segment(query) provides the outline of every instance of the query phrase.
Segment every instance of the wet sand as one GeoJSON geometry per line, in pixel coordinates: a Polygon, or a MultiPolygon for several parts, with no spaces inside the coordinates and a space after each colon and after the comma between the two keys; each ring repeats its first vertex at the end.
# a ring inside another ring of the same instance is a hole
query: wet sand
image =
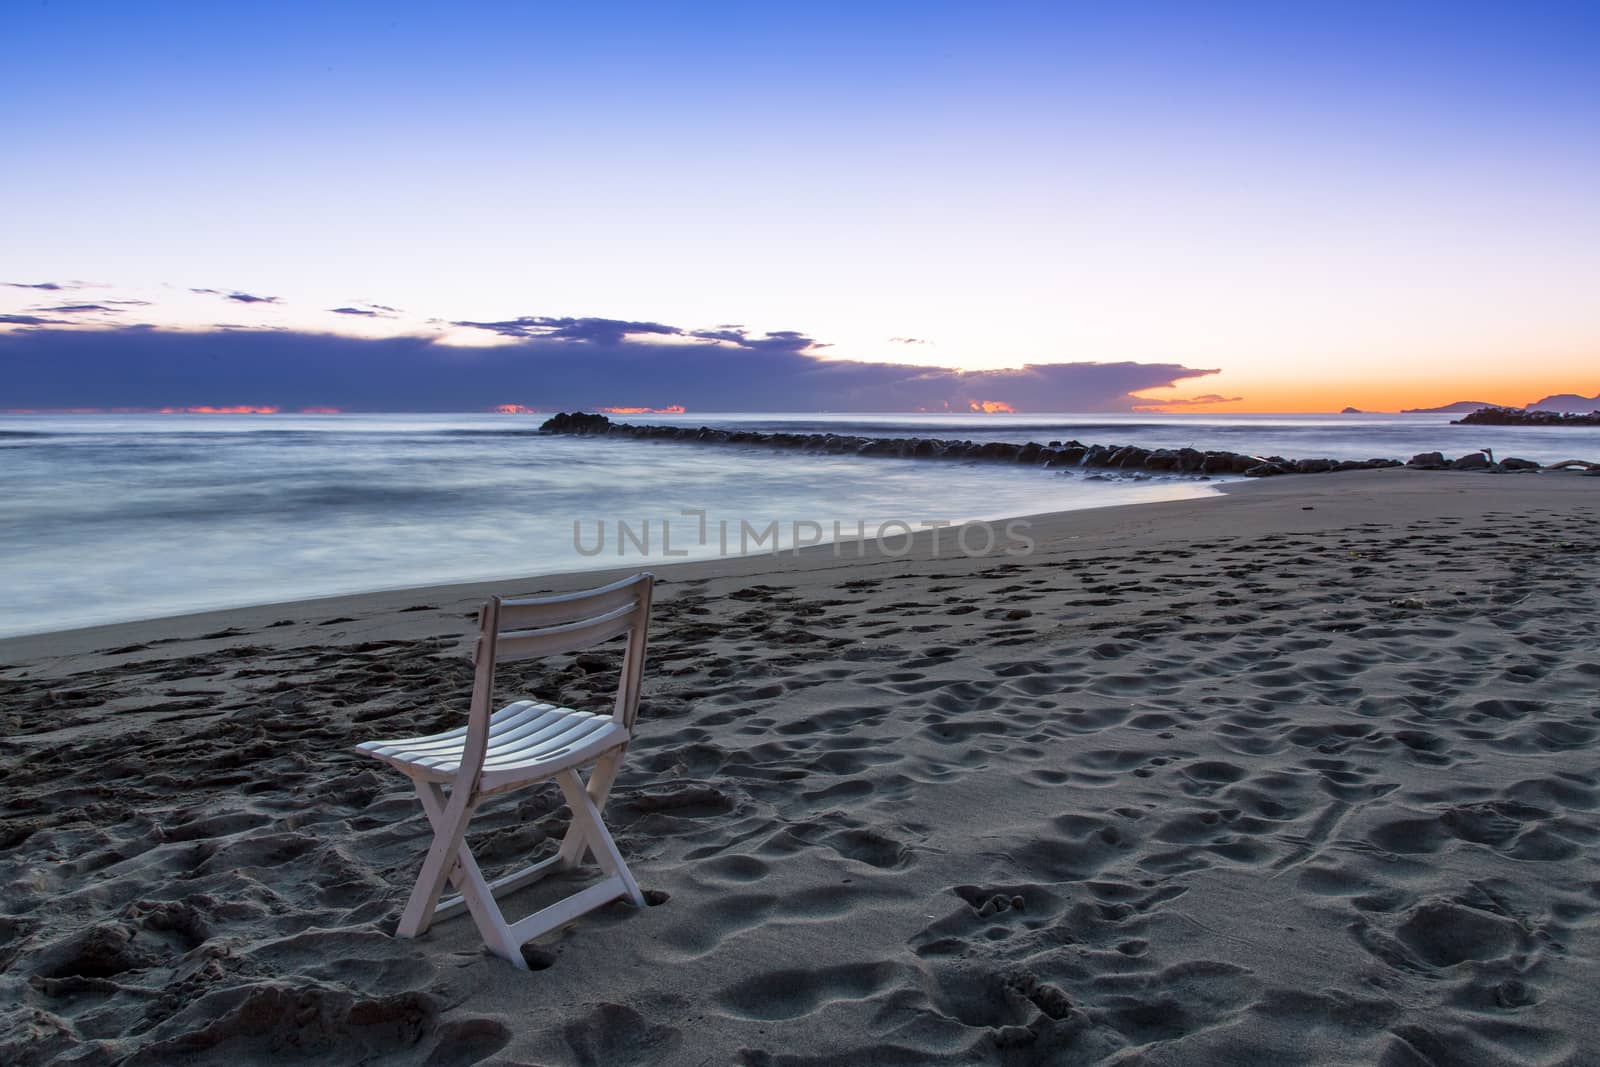
{"type": "MultiPolygon", "coordinates": [[[[10,1063],[1003,1064],[1152,1063],[1548,1064],[1592,1062],[1600,1037],[1588,995],[1600,978],[1600,698],[1600,479],[1562,474],[1503,476],[1389,470],[1251,482],[1222,498],[1032,517],[1032,554],[970,558],[923,535],[907,557],[835,558],[833,550],[652,567],[660,577],[640,730],[607,817],[653,907],[613,904],[529,947],[530,973],[487,956],[465,916],[410,942],[389,937],[430,837],[406,780],[349,750],[356,742],[459,725],[471,676],[462,638],[483,595],[580,588],[603,574],[340,597],[0,641],[0,1060],[10,1063]]],[[[565,826],[553,787],[491,801],[473,824],[471,845],[491,876],[552,849],[565,826]]],[[[604,699],[616,676],[602,664],[565,659],[506,668],[502,699],[530,692],[578,706],[604,699]]],[[[553,887],[539,885],[505,901],[513,918],[536,908],[553,887]]]]}

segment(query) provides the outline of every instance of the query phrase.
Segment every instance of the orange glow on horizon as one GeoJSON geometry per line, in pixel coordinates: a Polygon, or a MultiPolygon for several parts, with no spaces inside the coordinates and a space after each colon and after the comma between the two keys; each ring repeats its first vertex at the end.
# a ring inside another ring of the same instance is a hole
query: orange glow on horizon
{"type": "Polygon", "coordinates": [[[686,413],[686,408],[682,405],[674,404],[659,408],[647,407],[600,407],[596,411],[606,414],[623,414],[627,415],[640,414],[681,414],[686,413]]]}
{"type": "Polygon", "coordinates": [[[308,407],[300,408],[298,413],[303,414],[343,414],[342,410],[336,407],[326,406],[314,406],[308,407]]]}
{"type": "Polygon", "coordinates": [[[1389,362],[1375,366],[1376,354],[1364,354],[1359,368],[1331,353],[1285,361],[1269,370],[1223,370],[1169,386],[1142,389],[1130,397],[1136,411],[1169,414],[1241,414],[1340,413],[1346,408],[1377,414],[1442,407],[1464,401],[1522,409],[1550,396],[1573,394],[1588,398],[1600,395],[1600,359],[1594,348],[1548,351],[1530,343],[1529,350],[1517,356],[1466,347],[1452,356],[1446,353],[1422,366],[1402,352],[1385,353],[1389,362]]]}
{"type": "Polygon", "coordinates": [[[1010,404],[1003,401],[990,400],[982,401],[969,401],[969,407],[972,412],[991,413],[1016,413],[1016,409],[1010,404]]]}
{"type": "MultiPolygon", "coordinates": [[[[1214,392],[1236,398],[1220,402],[1183,402],[1184,397],[1133,396],[1135,411],[1168,414],[1252,414],[1337,413],[1348,407],[1375,414],[1444,406],[1465,400],[1519,409],[1552,395],[1572,393],[1591,397],[1600,392],[1600,380],[1576,383],[1569,377],[1530,378],[1510,382],[1504,377],[1442,375],[1435,378],[1381,382],[1306,381],[1302,382],[1235,380],[1214,392]]],[[[1212,392],[1211,382],[1207,382],[1205,392],[1212,392]]]]}
{"type": "Polygon", "coordinates": [[[218,406],[203,405],[183,407],[164,407],[157,410],[159,414],[226,414],[230,415],[245,414],[278,414],[281,410],[278,406],[259,405],[240,405],[218,406]]]}
{"type": "Polygon", "coordinates": [[[496,405],[492,410],[496,413],[501,414],[535,414],[540,413],[540,409],[519,404],[512,403],[496,405]]]}

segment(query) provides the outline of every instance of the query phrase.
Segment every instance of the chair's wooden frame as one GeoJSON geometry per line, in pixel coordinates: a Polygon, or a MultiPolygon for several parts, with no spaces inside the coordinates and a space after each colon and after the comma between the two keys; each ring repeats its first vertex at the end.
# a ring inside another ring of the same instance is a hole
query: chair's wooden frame
{"type": "Polygon", "coordinates": [[[459,768],[449,785],[413,774],[413,782],[435,836],[398,924],[397,937],[415,938],[434,922],[468,910],[491,952],[527,970],[520,946],[594,909],[624,896],[643,907],[645,899],[603,821],[602,812],[632,736],[640,698],[653,579],[647,572],[592,591],[545,598],[491,599],[482,610],[475,654],[475,678],[459,768]],[[501,662],[573,652],[622,635],[628,636],[611,720],[622,729],[606,731],[598,746],[581,744],[554,762],[533,767],[506,766],[486,769],[496,664],[501,662]],[[491,882],[485,879],[464,838],[469,822],[482,801],[489,796],[553,780],[559,787],[574,817],[555,855],[491,882]],[[605,878],[516,922],[507,922],[496,900],[552,873],[577,867],[591,851],[605,878]],[[455,886],[457,895],[440,900],[447,880],[455,886]],[[595,763],[586,783],[579,775],[580,766],[595,763]]]}

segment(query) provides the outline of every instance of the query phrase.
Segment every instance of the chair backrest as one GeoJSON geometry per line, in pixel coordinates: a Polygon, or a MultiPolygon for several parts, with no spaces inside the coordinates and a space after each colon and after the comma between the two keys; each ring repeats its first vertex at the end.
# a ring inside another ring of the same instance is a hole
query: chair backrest
{"type": "Polygon", "coordinates": [[[492,702],[495,666],[499,663],[575,652],[625,634],[627,639],[613,714],[616,721],[632,734],[640,697],[654,575],[642,573],[598,589],[542,598],[490,598],[480,614],[480,632],[474,652],[476,671],[469,731],[481,721],[485,732],[492,702]]]}

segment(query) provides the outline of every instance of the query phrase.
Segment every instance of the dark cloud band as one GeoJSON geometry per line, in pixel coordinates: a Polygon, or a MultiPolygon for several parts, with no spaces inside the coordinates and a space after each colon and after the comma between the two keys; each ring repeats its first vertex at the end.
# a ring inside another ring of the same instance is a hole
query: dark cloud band
{"type": "MultiPolygon", "coordinates": [[[[1173,364],[1111,363],[1032,364],[1020,368],[964,372],[927,366],[820,359],[814,341],[793,330],[752,337],[737,328],[694,332],[658,324],[594,319],[511,319],[524,334],[488,347],[456,347],[413,336],[371,339],[258,328],[189,332],[144,328],[50,329],[59,323],[13,319],[12,325],[35,328],[0,333],[0,377],[7,382],[7,406],[36,408],[181,406],[227,403],[270,404],[288,409],[322,404],[350,410],[473,411],[511,402],[549,410],[606,406],[683,406],[699,411],[964,411],[986,402],[1025,411],[1129,411],[1142,402],[1131,394],[1216,372],[1173,364]]],[[[499,323],[479,326],[503,334],[499,323]]]]}

